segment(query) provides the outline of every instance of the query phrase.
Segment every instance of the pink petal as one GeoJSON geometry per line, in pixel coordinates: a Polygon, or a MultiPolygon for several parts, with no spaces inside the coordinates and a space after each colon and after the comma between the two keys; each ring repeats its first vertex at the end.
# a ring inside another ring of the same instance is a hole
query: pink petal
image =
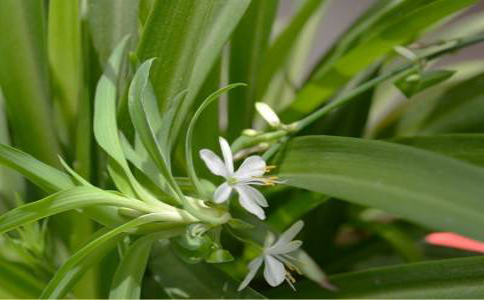
{"type": "Polygon", "coordinates": [[[439,232],[435,233],[432,233],[426,236],[425,241],[430,244],[447,247],[453,248],[475,252],[484,253],[484,243],[453,233],[449,232],[439,232]]]}

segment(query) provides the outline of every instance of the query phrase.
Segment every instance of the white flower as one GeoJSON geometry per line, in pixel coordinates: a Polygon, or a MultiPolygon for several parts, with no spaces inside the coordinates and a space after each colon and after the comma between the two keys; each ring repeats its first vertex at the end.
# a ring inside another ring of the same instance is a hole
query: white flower
{"type": "Polygon", "coordinates": [[[262,117],[270,126],[274,127],[278,127],[281,123],[279,118],[275,112],[274,112],[270,106],[265,103],[261,102],[256,102],[255,106],[257,110],[262,117]]]}
{"type": "Polygon", "coordinates": [[[265,219],[265,214],[262,208],[268,206],[266,199],[261,193],[249,185],[272,185],[276,183],[275,177],[264,177],[263,174],[274,167],[267,166],[263,158],[259,156],[251,156],[245,159],[237,171],[234,172],[233,157],[229,144],[226,140],[221,137],[219,139],[223,157],[223,162],[212,150],[204,149],[200,151],[200,156],[213,174],[224,177],[227,180],[217,188],[214,194],[214,203],[221,203],[227,200],[234,189],[239,195],[239,202],[246,210],[255,215],[261,219],[265,219]]]}
{"type": "Polygon", "coordinates": [[[291,262],[296,260],[288,254],[296,250],[301,246],[302,242],[298,240],[292,240],[300,231],[304,225],[303,221],[298,221],[282,234],[276,242],[274,242],[274,237],[270,234],[266,240],[263,251],[260,256],[257,257],[248,264],[249,271],[238,289],[239,291],[245,288],[254,277],[264,261],[264,278],[269,284],[274,287],[282,283],[285,279],[291,286],[293,288],[294,279],[286,269],[286,267],[290,270],[295,270],[299,272],[296,266],[291,262]]]}

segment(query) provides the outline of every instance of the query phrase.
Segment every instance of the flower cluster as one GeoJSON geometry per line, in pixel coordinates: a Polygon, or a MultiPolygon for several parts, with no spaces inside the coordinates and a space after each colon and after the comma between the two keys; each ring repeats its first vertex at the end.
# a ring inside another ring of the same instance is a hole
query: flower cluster
{"type": "MultiPolygon", "coordinates": [[[[233,191],[237,192],[240,205],[249,212],[261,219],[265,219],[265,213],[263,209],[269,205],[263,194],[253,187],[259,185],[271,186],[277,183],[282,183],[274,176],[264,176],[265,173],[271,171],[275,166],[268,166],[262,157],[255,155],[249,157],[245,159],[236,172],[234,169],[234,158],[229,144],[224,138],[220,137],[219,139],[223,160],[212,151],[207,149],[200,150],[200,156],[208,168],[213,174],[223,177],[225,181],[215,189],[213,197],[214,203],[222,203],[227,201],[230,197],[233,191]]],[[[294,279],[289,271],[299,271],[295,264],[296,259],[291,254],[301,246],[302,242],[292,239],[299,233],[303,226],[303,221],[298,221],[279,237],[276,242],[274,235],[270,234],[267,237],[260,255],[251,261],[248,265],[249,271],[239,288],[240,291],[245,288],[254,277],[261,266],[264,262],[264,277],[271,286],[276,286],[282,283],[285,279],[293,288],[294,279]]]]}

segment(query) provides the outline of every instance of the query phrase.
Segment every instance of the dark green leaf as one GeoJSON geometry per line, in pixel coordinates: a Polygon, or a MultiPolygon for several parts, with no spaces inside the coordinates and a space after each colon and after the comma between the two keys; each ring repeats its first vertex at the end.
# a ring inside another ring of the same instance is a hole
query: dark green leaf
{"type": "Polygon", "coordinates": [[[310,282],[303,282],[297,285],[298,292],[294,293],[284,288],[269,292],[269,296],[276,298],[327,298],[334,299],[338,298],[353,299],[480,299],[484,293],[484,287],[480,281],[484,275],[484,270],[481,266],[484,262],[484,258],[480,257],[441,260],[397,266],[331,276],[331,280],[340,290],[336,292],[331,292],[324,290],[310,282]]]}
{"type": "Polygon", "coordinates": [[[230,91],[228,105],[229,109],[228,138],[232,139],[240,135],[241,131],[246,128],[250,128],[253,114],[257,83],[257,79],[264,55],[269,45],[274,20],[278,5],[278,0],[268,0],[264,1],[252,1],[250,5],[233,34],[231,42],[230,53],[230,61],[229,70],[230,82],[242,82],[248,84],[247,89],[241,89],[230,91]]]}
{"type": "Polygon", "coordinates": [[[472,163],[482,167],[484,167],[484,134],[442,134],[444,135],[412,137],[403,137],[390,140],[397,143],[419,148],[439,153],[472,163]]]}
{"type": "Polygon", "coordinates": [[[480,227],[483,219],[481,213],[484,209],[484,202],[482,201],[484,173],[482,169],[457,160],[429,152],[405,146],[361,139],[325,136],[296,138],[290,145],[281,166],[280,176],[287,180],[287,184],[311,190],[352,202],[382,209],[407,219],[433,228],[454,231],[478,239],[484,238],[480,227]]]}

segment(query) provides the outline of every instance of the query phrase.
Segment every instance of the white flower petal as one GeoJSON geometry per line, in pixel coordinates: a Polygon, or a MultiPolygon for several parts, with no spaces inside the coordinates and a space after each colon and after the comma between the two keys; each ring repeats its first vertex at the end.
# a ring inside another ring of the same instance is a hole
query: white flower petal
{"type": "Polygon", "coordinates": [[[284,281],[286,272],[283,263],[278,260],[272,256],[270,255],[265,255],[264,260],[265,264],[264,271],[264,277],[269,284],[273,287],[274,287],[280,284],[284,281]]]}
{"type": "Polygon", "coordinates": [[[247,187],[238,185],[235,188],[239,195],[239,202],[241,206],[249,212],[257,216],[259,219],[264,220],[265,218],[265,214],[263,209],[252,199],[250,194],[248,193],[247,192],[247,187]]]}
{"type": "Polygon", "coordinates": [[[296,235],[300,232],[304,225],[304,222],[300,220],[301,221],[298,221],[282,234],[273,246],[271,247],[272,249],[283,246],[283,245],[287,244],[292,240],[293,240],[296,235]]]}
{"type": "Polygon", "coordinates": [[[203,149],[199,152],[200,156],[205,163],[208,168],[213,174],[227,178],[229,175],[225,165],[221,159],[213,152],[207,149],[203,149]]]}
{"type": "Polygon", "coordinates": [[[254,201],[260,206],[264,207],[268,207],[268,205],[267,201],[261,192],[254,188],[248,185],[239,184],[238,186],[242,189],[243,189],[245,194],[247,194],[248,197],[254,201]]]}
{"type": "Polygon", "coordinates": [[[255,105],[256,108],[259,113],[268,124],[274,127],[277,127],[281,123],[279,118],[275,112],[274,112],[270,106],[265,103],[261,102],[257,102],[255,105]]]}
{"type": "Polygon", "coordinates": [[[249,271],[244,279],[238,288],[238,291],[240,291],[246,287],[254,277],[261,266],[263,261],[263,258],[261,257],[257,257],[249,263],[248,267],[249,269],[249,271]]]}
{"type": "Polygon", "coordinates": [[[296,250],[302,245],[302,241],[296,240],[287,243],[271,247],[267,250],[267,252],[274,255],[290,253],[296,250]]]}
{"type": "Polygon", "coordinates": [[[244,161],[234,175],[237,179],[250,179],[254,177],[260,177],[265,173],[266,163],[262,157],[253,155],[247,158],[244,161]]]}
{"type": "Polygon", "coordinates": [[[229,185],[226,183],[224,183],[219,186],[218,187],[214,193],[213,199],[215,203],[221,203],[226,201],[229,197],[233,188],[229,185]]]}
{"type": "Polygon", "coordinates": [[[220,137],[219,136],[219,141],[223,156],[226,167],[226,168],[231,176],[232,175],[234,171],[233,161],[233,157],[230,146],[226,140],[224,138],[220,137]]]}

